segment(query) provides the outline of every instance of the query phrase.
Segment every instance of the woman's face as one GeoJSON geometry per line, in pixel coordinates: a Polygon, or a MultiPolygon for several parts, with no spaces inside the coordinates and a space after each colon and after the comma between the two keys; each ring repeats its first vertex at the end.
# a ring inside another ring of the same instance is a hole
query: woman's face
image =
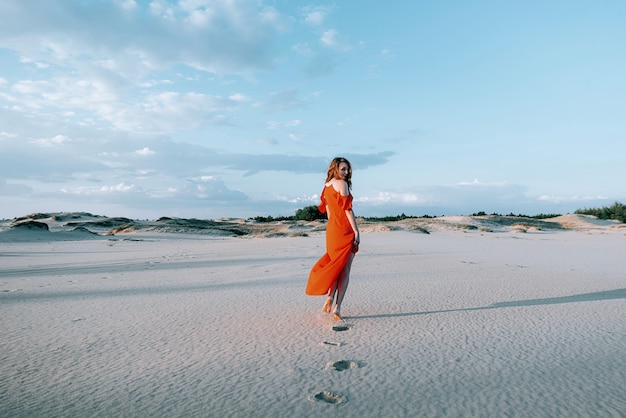
{"type": "Polygon", "coordinates": [[[349,167],[347,163],[343,162],[341,162],[338,167],[338,170],[341,177],[341,179],[346,180],[348,179],[349,173],[349,167]]]}

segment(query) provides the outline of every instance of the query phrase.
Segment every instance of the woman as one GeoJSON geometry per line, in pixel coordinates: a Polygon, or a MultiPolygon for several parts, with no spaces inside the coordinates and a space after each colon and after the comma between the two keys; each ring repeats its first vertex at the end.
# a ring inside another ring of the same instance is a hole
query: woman
{"type": "Polygon", "coordinates": [[[326,229],[326,252],[313,267],[310,273],[305,293],[309,295],[328,295],[323,308],[324,312],[333,314],[334,319],[341,320],[341,306],[348,284],[351,265],[360,243],[360,234],[352,208],[351,182],[352,170],[351,165],[347,159],[340,157],[334,159],[329,166],[325,186],[321,194],[321,202],[318,208],[321,212],[327,214],[328,222],[326,229]]]}

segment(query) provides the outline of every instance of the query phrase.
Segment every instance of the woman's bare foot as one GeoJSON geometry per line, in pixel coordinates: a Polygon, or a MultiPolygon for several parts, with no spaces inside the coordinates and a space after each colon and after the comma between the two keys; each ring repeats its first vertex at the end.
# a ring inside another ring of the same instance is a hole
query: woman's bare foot
{"type": "Polygon", "coordinates": [[[343,320],[343,319],[340,314],[339,310],[336,307],[335,310],[333,312],[333,319],[336,320],[343,320]]]}
{"type": "Polygon", "coordinates": [[[323,307],[323,311],[328,314],[329,313],[331,312],[332,302],[333,304],[333,299],[330,297],[328,297],[323,307]]]}

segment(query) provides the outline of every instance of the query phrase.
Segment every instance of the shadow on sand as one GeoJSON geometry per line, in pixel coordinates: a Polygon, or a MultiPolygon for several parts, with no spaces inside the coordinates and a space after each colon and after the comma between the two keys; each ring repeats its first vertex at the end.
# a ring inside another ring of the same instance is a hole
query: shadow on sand
{"type": "Polygon", "coordinates": [[[443,310],[401,313],[354,316],[348,317],[351,319],[379,318],[388,318],[412,316],[433,314],[457,312],[475,311],[482,310],[503,308],[548,305],[571,303],[621,299],[626,299],[626,289],[621,289],[568,296],[540,299],[521,300],[517,301],[503,302],[496,303],[485,307],[465,308],[443,310]]]}

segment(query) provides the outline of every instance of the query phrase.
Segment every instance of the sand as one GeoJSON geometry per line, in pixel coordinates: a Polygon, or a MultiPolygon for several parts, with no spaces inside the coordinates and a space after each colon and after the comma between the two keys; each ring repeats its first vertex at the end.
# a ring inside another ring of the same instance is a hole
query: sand
{"type": "Polygon", "coordinates": [[[544,417],[588,416],[617,417],[626,415],[626,260],[624,256],[625,230],[618,225],[568,217],[569,229],[507,228],[444,228],[429,223],[430,235],[394,225],[365,228],[344,305],[346,331],[332,331],[338,323],[322,312],[323,298],[303,295],[308,271],[324,249],[324,233],[257,238],[146,231],[110,236],[48,231],[7,230],[0,234],[0,417],[218,416],[466,417],[473,416],[544,417]]]}

